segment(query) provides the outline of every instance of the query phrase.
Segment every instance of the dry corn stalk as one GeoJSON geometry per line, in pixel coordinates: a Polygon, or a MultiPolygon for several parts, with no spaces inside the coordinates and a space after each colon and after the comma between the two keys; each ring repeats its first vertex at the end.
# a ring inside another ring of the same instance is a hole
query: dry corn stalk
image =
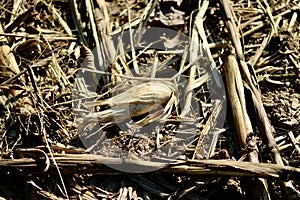
{"type": "Polygon", "coordinates": [[[96,122],[105,123],[117,123],[129,119],[133,117],[137,117],[149,113],[149,115],[136,123],[139,125],[145,125],[159,119],[165,120],[170,114],[173,107],[176,103],[177,99],[175,95],[176,90],[175,86],[171,82],[161,81],[152,81],[141,84],[135,86],[121,93],[106,100],[102,101],[98,101],[88,102],[84,104],[87,108],[91,108],[97,106],[110,106],[110,109],[86,115],[83,120],[84,123],[96,122]]]}
{"type": "MultiPolygon", "coordinates": [[[[14,55],[10,47],[4,43],[8,43],[7,39],[1,36],[0,41],[1,42],[5,44],[0,45],[0,71],[8,77],[12,77],[21,73],[14,55]]],[[[19,99],[18,108],[19,110],[20,108],[21,113],[26,115],[35,112],[33,106],[32,100],[27,96],[23,97],[25,98],[19,99]]],[[[9,92],[12,96],[16,97],[24,92],[23,89],[27,90],[23,87],[22,90],[18,90],[7,85],[9,92]]],[[[8,97],[9,96],[0,96],[0,103],[1,103],[5,102],[8,97]]],[[[0,27],[0,33],[3,33],[3,30],[1,24],[0,27]]],[[[23,76],[22,75],[21,78],[24,82],[25,80],[23,76]]],[[[3,87],[6,84],[2,84],[3,87]]]]}

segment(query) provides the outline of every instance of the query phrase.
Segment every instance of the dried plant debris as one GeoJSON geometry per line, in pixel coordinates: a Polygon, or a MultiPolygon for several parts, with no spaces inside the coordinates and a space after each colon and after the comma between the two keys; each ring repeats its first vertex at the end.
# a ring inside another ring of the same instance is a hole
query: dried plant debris
{"type": "Polygon", "coordinates": [[[225,0],[216,1],[146,0],[123,1],[111,0],[69,0],[15,1],[9,0],[0,2],[0,177],[0,199],[189,199],[300,199],[299,165],[300,161],[300,122],[299,1],[263,1],[225,0]]]}

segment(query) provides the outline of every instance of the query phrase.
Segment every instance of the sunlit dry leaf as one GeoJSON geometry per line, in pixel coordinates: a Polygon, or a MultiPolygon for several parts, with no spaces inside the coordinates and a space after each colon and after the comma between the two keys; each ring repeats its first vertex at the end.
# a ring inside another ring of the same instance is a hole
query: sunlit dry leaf
{"type": "Polygon", "coordinates": [[[114,120],[121,121],[127,119],[131,117],[136,117],[148,113],[155,111],[147,120],[141,123],[143,124],[147,121],[150,123],[154,118],[156,119],[160,116],[166,113],[170,114],[171,113],[163,110],[156,112],[155,110],[159,108],[163,107],[167,105],[167,111],[173,107],[170,105],[169,100],[171,100],[173,104],[176,102],[176,98],[173,96],[175,89],[172,83],[168,82],[153,81],[141,84],[133,87],[104,101],[97,101],[84,103],[85,107],[89,108],[97,106],[110,106],[111,108],[107,110],[91,114],[85,117],[86,120],[91,119],[95,120],[95,116],[99,122],[106,122],[114,120]]]}

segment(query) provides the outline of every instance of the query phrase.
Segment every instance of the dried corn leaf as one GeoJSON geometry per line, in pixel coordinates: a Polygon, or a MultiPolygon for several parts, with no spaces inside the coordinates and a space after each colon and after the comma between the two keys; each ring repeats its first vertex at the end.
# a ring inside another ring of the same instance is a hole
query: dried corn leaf
{"type": "MultiPolygon", "coordinates": [[[[113,119],[118,122],[122,121],[131,117],[135,117],[140,116],[144,114],[150,113],[155,110],[163,107],[167,104],[169,104],[169,100],[172,100],[174,104],[176,99],[172,98],[175,91],[175,87],[170,82],[152,81],[135,86],[121,93],[114,96],[109,99],[102,101],[98,101],[83,103],[88,108],[99,106],[110,106],[110,109],[90,114],[84,117],[84,121],[96,121],[104,123],[113,121],[113,119]]],[[[156,112],[152,117],[157,117],[158,113],[156,112]]],[[[165,111],[160,113],[163,114],[167,112],[165,111]]],[[[170,106],[167,107],[171,108],[170,106]]]]}

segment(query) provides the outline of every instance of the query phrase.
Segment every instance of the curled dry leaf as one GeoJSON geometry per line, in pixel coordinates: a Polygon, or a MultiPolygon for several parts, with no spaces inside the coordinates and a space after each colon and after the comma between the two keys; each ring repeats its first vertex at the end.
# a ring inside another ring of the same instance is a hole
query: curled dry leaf
{"type": "Polygon", "coordinates": [[[132,117],[137,117],[149,113],[153,113],[146,117],[144,121],[141,119],[140,124],[145,124],[149,123],[154,120],[161,118],[165,118],[169,115],[171,110],[173,106],[177,101],[177,99],[174,95],[176,91],[174,86],[171,82],[155,81],[144,83],[133,87],[104,101],[97,101],[84,103],[84,107],[91,108],[97,106],[109,106],[110,109],[90,114],[84,117],[85,122],[93,121],[97,121],[101,123],[111,122],[111,123],[123,121],[132,117]]]}
{"type": "Polygon", "coordinates": [[[164,41],[164,45],[166,48],[170,48],[171,49],[177,46],[180,46],[182,42],[181,38],[180,40],[181,33],[179,31],[178,33],[175,37],[171,38],[168,38],[163,36],[160,38],[164,41]]]}

